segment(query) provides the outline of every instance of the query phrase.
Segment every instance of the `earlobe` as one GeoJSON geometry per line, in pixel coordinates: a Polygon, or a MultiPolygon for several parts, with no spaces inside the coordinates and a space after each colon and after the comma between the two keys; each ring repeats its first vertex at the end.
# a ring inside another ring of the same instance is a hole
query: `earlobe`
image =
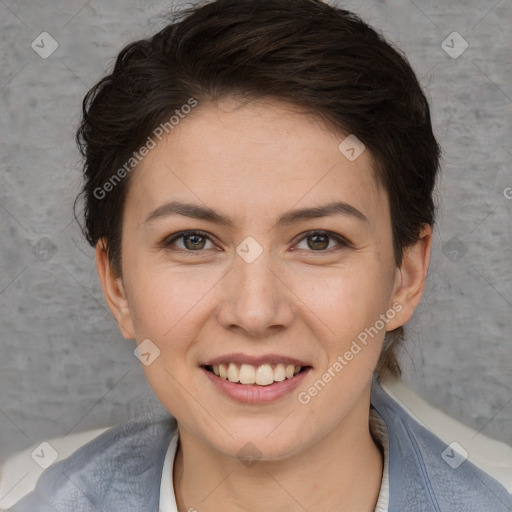
{"type": "Polygon", "coordinates": [[[397,303],[401,305],[401,310],[387,325],[387,330],[390,331],[403,325],[409,321],[412,316],[422,297],[429,266],[432,246],[432,227],[429,225],[425,225],[420,233],[419,240],[414,244],[405,249],[401,267],[395,271],[397,271],[392,303],[397,303]]]}
{"type": "Polygon", "coordinates": [[[128,302],[122,278],[113,269],[112,264],[108,256],[104,239],[100,239],[96,245],[96,264],[99,277],[107,304],[116,321],[123,336],[128,339],[134,339],[135,335],[128,302]]]}

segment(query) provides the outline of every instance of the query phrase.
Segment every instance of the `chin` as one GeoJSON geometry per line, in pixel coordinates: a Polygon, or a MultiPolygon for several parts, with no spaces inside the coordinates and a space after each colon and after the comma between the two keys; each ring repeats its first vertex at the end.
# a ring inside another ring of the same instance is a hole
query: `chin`
{"type": "Polygon", "coordinates": [[[255,461],[275,461],[284,460],[297,454],[305,448],[303,444],[297,438],[297,436],[291,435],[289,430],[284,432],[279,435],[275,433],[271,433],[274,427],[262,429],[246,429],[241,433],[233,432],[233,438],[227,434],[221,439],[210,439],[206,442],[227,457],[247,461],[247,466],[252,467],[255,461]]]}

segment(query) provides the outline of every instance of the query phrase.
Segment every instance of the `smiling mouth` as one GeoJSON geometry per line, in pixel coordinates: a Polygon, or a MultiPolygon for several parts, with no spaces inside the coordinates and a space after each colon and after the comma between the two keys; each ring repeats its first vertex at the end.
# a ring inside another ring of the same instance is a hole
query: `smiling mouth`
{"type": "Polygon", "coordinates": [[[238,364],[230,362],[221,364],[209,365],[204,365],[203,368],[212,373],[221,379],[231,381],[229,382],[246,386],[267,386],[290,379],[303,372],[311,368],[310,366],[297,366],[290,364],[276,363],[278,364],[262,364],[258,366],[247,364],[238,364]]]}

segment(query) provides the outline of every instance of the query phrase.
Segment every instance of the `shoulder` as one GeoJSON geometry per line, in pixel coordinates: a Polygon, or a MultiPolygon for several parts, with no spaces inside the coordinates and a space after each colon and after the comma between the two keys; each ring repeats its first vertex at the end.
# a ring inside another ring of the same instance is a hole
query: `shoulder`
{"type": "Polygon", "coordinates": [[[34,491],[21,500],[11,511],[16,512],[57,512],[65,511],[84,512],[118,510],[158,510],[159,488],[162,468],[167,447],[177,428],[176,420],[168,413],[158,410],[120,424],[108,430],[76,451],[70,456],[47,469],[40,478],[34,491]]]}
{"type": "Polygon", "coordinates": [[[431,430],[427,429],[417,421],[395,400],[381,387],[379,379],[373,378],[371,403],[385,422],[388,434],[389,464],[389,510],[415,510],[416,512],[436,510],[447,512],[463,510],[468,511],[479,511],[508,512],[512,511],[512,496],[502,484],[483,470],[468,460],[468,454],[461,444],[456,443],[457,432],[453,432],[453,442],[446,443],[431,430]]]}

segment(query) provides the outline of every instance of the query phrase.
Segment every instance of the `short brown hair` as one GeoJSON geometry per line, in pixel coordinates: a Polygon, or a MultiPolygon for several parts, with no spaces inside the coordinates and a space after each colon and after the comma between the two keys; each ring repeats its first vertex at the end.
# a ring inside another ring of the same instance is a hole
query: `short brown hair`
{"type": "MultiPolygon", "coordinates": [[[[199,102],[215,102],[228,95],[251,99],[271,98],[286,101],[313,113],[330,125],[345,133],[354,134],[363,142],[374,158],[377,181],[384,186],[389,198],[396,266],[400,266],[405,249],[417,241],[422,227],[435,221],[433,194],[441,150],[433,134],[428,102],[406,57],[354,13],[331,6],[319,0],[217,0],[208,4],[183,10],[162,30],[150,38],[131,43],[121,51],[111,72],[92,87],[84,99],[82,120],[77,133],[77,142],[84,158],[84,184],[83,191],[85,219],[84,235],[93,247],[102,238],[106,238],[109,257],[117,271],[121,274],[121,235],[123,207],[131,174],[119,182],[103,199],[96,192],[141,146],[155,128],[193,97],[199,102]]],[[[404,335],[402,327],[386,333],[384,348],[376,369],[379,374],[388,371],[400,376],[395,350],[404,335]]]]}

